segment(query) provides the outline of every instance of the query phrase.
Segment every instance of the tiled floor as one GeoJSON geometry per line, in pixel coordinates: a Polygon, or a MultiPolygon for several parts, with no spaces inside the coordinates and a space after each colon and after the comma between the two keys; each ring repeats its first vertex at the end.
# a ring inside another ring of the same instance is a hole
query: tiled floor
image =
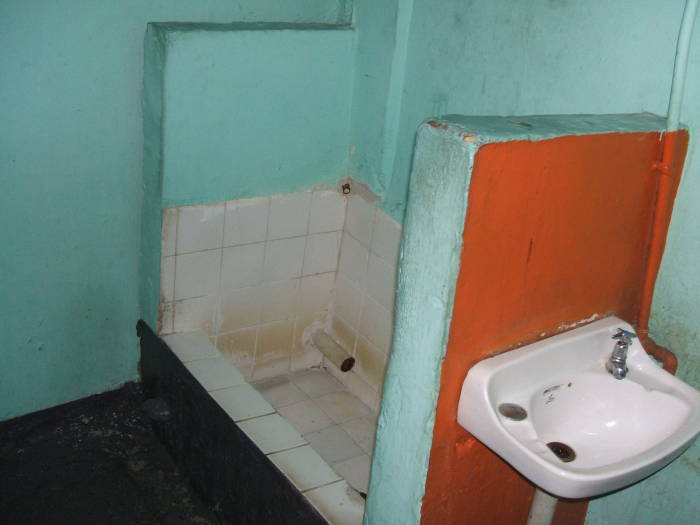
{"type": "Polygon", "coordinates": [[[261,380],[249,385],[236,367],[219,354],[202,331],[168,335],[163,338],[190,372],[220,406],[257,445],[261,450],[307,498],[331,525],[361,525],[364,511],[364,501],[360,493],[367,493],[377,416],[365,405],[347,391],[343,385],[323,369],[311,369],[261,380]]]}
{"type": "MultiPolygon", "coordinates": [[[[371,457],[376,427],[376,417],[371,410],[348,392],[344,386],[323,369],[312,369],[286,375],[278,376],[251,384],[277,411],[288,422],[300,433],[314,451],[343,479],[345,483],[359,492],[366,493],[369,479],[371,457]]],[[[334,489],[327,490],[343,492],[340,482],[328,486],[339,485],[334,489]]]]}

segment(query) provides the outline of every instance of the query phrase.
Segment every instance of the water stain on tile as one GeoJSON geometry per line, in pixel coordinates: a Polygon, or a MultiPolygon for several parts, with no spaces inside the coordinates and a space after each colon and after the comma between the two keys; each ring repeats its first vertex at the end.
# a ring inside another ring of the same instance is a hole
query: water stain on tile
{"type": "Polygon", "coordinates": [[[289,358],[291,347],[293,343],[293,338],[294,322],[291,320],[285,320],[264,325],[259,327],[257,347],[255,360],[257,365],[284,358],[289,358]]]}
{"type": "Polygon", "coordinates": [[[257,328],[249,328],[217,336],[217,347],[221,354],[231,360],[237,366],[247,367],[252,365],[255,349],[257,328]]]}

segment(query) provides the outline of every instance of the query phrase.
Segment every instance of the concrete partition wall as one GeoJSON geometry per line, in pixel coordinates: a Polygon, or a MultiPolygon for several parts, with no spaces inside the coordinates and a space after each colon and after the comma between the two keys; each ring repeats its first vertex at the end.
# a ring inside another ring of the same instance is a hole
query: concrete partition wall
{"type": "Polygon", "coordinates": [[[164,85],[165,118],[164,122],[163,207],[270,195],[308,189],[320,183],[334,185],[345,170],[348,153],[348,134],[353,67],[354,33],[349,27],[318,24],[235,24],[209,28],[168,28],[164,85]]]}
{"type": "Polygon", "coordinates": [[[141,262],[141,309],[143,318],[155,326],[158,303],[160,256],[161,209],[174,206],[227,201],[310,189],[318,185],[333,186],[345,172],[353,70],[354,32],[345,24],[236,23],[232,24],[152,24],[146,37],[144,119],[145,142],[143,232],[141,262]]]}
{"type": "MultiPolygon", "coordinates": [[[[447,117],[423,123],[418,132],[400,262],[395,335],[384,390],[365,523],[520,523],[526,520],[534,487],[455,423],[462,380],[471,366],[480,359],[568,329],[579,323],[614,314],[635,323],[657,184],[653,169],[664,119],[649,114],[515,117],[447,117]]],[[[586,507],[578,507],[576,520],[582,521],[586,507]]]]}

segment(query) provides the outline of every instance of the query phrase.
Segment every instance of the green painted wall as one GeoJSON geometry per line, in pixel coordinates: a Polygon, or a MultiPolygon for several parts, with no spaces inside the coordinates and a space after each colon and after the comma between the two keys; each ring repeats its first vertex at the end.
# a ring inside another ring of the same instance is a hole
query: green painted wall
{"type": "Polygon", "coordinates": [[[0,420],[12,417],[108,389],[136,377],[138,356],[134,326],[139,314],[138,297],[143,135],[141,103],[143,71],[143,42],[147,22],[189,21],[194,22],[271,21],[298,23],[347,23],[351,3],[344,0],[125,0],[101,2],[86,0],[5,0],[0,3],[0,196],[0,238],[3,254],[0,260],[0,420]]]}
{"type": "MultiPolygon", "coordinates": [[[[361,129],[357,127],[350,141],[358,144],[358,153],[353,159],[353,174],[381,193],[381,205],[395,217],[403,217],[416,127],[427,116],[451,113],[471,115],[512,115],[572,113],[628,113],[646,111],[665,115],[683,0],[615,0],[607,2],[571,2],[564,0],[503,1],[479,0],[407,0],[401,3],[411,8],[407,59],[399,81],[401,102],[399,136],[395,147],[387,141],[375,142],[377,150],[360,151],[361,129]],[[381,160],[394,157],[394,161],[388,165],[381,160]]],[[[670,237],[657,288],[652,319],[652,335],[677,353],[681,362],[679,375],[698,389],[700,383],[700,255],[700,167],[695,136],[700,133],[700,30],[696,30],[693,40],[682,119],[690,128],[691,146],[671,226],[670,237]]],[[[588,523],[695,523],[700,513],[700,443],[696,445],[671,466],[639,485],[591,503],[588,523]]],[[[371,70],[398,63],[380,53],[370,53],[358,60],[357,79],[371,70]]],[[[397,17],[392,35],[400,33],[407,20],[397,17]]],[[[360,25],[358,49],[363,50],[363,38],[373,39],[360,25]]],[[[356,99],[354,105],[369,115],[372,110],[356,99]]],[[[391,50],[395,41],[382,44],[391,50]]],[[[375,108],[384,112],[386,104],[375,108]]]]}
{"type": "Polygon", "coordinates": [[[262,26],[240,25],[231,30],[211,31],[202,30],[167,32],[165,83],[163,206],[168,206],[233,199],[306,189],[320,183],[333,184],[346,173],[350,108],[353,76],[354,32],[346,27],[337,29],[320,26],[262,26]]]}

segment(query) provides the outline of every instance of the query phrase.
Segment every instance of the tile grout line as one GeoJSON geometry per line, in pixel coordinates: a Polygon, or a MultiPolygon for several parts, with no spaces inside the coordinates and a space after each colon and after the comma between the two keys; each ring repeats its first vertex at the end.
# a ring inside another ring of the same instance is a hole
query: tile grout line
{"type": "MultiPolygon", "coordinates": [[[[350,197],[347,197],[341,193],[341,194],[345,200],[345,207],[343,220],[343,224],[340,231],[338,254],[338,259],[336,267],[336,273],[333,285],[333,295],[331,307],[329,310],[329,324],[332,328],[332,320],[337,315],[336,312],[337,287],[338,279],[341,277],[340,266],[341,253],[343,244],[343,237],[347,230],[348,210],[350,202],[350,197]]],[[[349,354],[354,357],[351,351],[349,354]]],[[[356,333],[353,337],[356,338],[356,333]]]]}
{"type": "Polygon", "coordinates": [[[327,307],[326,319],[324,321],[325,331],[329,332],[332,325],[332,319],[335,314],[337,282],[339,274],[340,260],[340,256],[342,245],[342,241],[343,231],[347,217],[347,206],[348,198],[340,193],[341,198],[345,200],[343,215],[343,224],[337,234],[337,246],[335,267],[330,301],[327,307]]]}
{"type": "MultiPolygon", "coordinates": [[[[297,307],[295,308],[298,312],[299,303],[301,299],[301,280],[304,276],[304,269],[306,261],[307,250],[309,242],[310,230],[311,212],[315,190],[309,191],[304,241],[304,249],[303,249],[299,282],[297,286],[297,307]]],[[[292,337],[288,360],[288,371],[291,371],[292,367],[292,355],[296,341],[297,325],[297,316],[295,311],[293,324],[292,337]]]]}
{"type": "MultiPolygon", "coordinates": [[[[267,205],[265,232],[265,239],[263,249],[263,259],[261,281],[260,285],[265,281],[264,270],[268,255],[269,231],[272,200],[270,196],[266,197],[265,198],[267,205]]],[[[255,326],[255,340],[252,361],[251,360],[250,376],[252,380],[254,378],[259,340],[260,323],[258,318],[258,322],[255,326]]]]}
{"type": "MultiPolygon", "coordinates": [[[[269,241],[272,242],[286,240],[297,239],[307,237],[307,235],[294,235],[294,236],[275,238],[267,239],[260,241],[256,241],[234,244],[223,244],[222,247],[225,248],[231,248],[255,245],[265,243],[269,241]]],[[[204,248],[206,249],[195,250],[183,252],[176,255],[188,255],[205,251],[213,250],[218,248],[204,248]]],[[[318,234],[324,234],[333,233],[341,230],[333,230],[326,232],[321,232],[318,234]]],[[[325,273],[324,271],[319,273],[325,273]]]]}
{"type": "Polygon", "coordinates": [[[219,262],[219,276],[216,296],[216,306],[212,315],[212,327],[214,334],[214,345],[218,351],[219,335],[219,321],[221,309],[222,298],[223,266],[223,247],[226,230],[226,216],[227,206],[230,201],[223,201],[223,221],[219,247],[220,251],[219,262]]]}
{"type": "Polygon", "coordinates": [[[175,332],[176,309],[177,308],[175,296],[176,284],[177,280],[178,254],[178,241],[179,219],[180,212],[179,207],[175,207],[175,227],[174,266],[173,273],[172,296],[173,301],[172,314],[172,331],[175,332]]]}
{"type": "MultiPolygon", "coordinates": [[[[278,450],[272,452],[264,453],[265,456],[268,457],[271,455],[279,453],[285,452],[296,449],[306,446],[310,446],[310,445],[305,439],[305,442],[302,444],[278,450]]],[[[282,418],[287,422],[286,419],[282,418]]],[[[302,438],[303,440],[303,435],[302,438]]]]}
{"type": "MultiPolygon", "coordinates": [[[[339,478],[340,479],[336,480],[322,484],[321,485],[300,491],[304,494],[311,491],[329,486],[338,483],[344,482],[350,486],[344,478],[339,474],[333,470],[331,465],[324,461],[339,478]]],[[[316,505],[311,502],[315,509],[320,510],[316,505]]]]}

